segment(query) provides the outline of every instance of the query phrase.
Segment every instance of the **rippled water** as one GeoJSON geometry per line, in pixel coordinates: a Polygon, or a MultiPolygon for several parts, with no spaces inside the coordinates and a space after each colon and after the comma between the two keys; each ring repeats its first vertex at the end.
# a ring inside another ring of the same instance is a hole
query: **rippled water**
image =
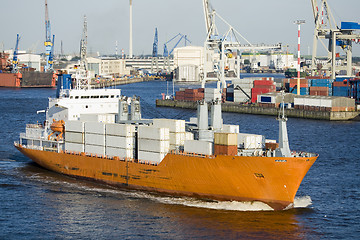
{"type": "MultiPolygon", "coordinates": [[[[25,124],[43,120],[43,114],[36,115],[37,110],[45,109],[47,105],[47,98],[55,94],[54,89],[0,89],[1,133],[0,146],[0,239],[174,239],[357,239],[360,235],[360,179],[359,174],[360,147],[360,122],[334,122],[297,119],[289,119],[288,124],[290,147],[295,150],[301,150],[320,153],[320,157],[310,170],[299,188],[294,209],[276,212],[269,210],[267,206],[261,203],[223,202],[206,202],[188,198],[171,198],[135,191],[127,191],[85,181],[78,180],[54,173],[41,168],[19,153],[13,146],[13,141],[17,140],[19,133],[24,131],[25,124]]],[[[121,86],[124,95],[138,95],[142,97],[142,109],[144,118],[162,117],[187,119],[195,115],[195,111],[155,107],[155,99],[161,97],[160,92],[166,92],[166,82],[147,82],[121,86]]],[[[277,122],[274,117],[224,113],[224,123],[240,125],[241,132],[263,134],[268,138],[277,139],[277,122]]]]}

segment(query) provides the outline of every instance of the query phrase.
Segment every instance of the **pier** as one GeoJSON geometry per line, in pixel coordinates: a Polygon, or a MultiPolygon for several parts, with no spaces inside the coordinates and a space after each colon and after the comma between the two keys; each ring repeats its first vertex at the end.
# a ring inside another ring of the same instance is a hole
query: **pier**
{"type": "MultiPolygon", "coordinates": [[[[347,111],[349,112],[341,111],[315,111],[299,109],[293,109],[286,108],[285,111],[287,117],[297,118],[314,119],[319,120],[340,121],[355,120],[359,120],[360,116],[359,117],[360,111],[347,111]]],[[[228,112],[248,114],[266,115],[277,116],[278,114],[278,109],[269,107],[262,107],[255,104],[246,104],[232,103],[226,102],[222,104],[222,112],[228,112]]],[[[165,100],[157,99],[156,104],[157,107],[170,107],[175,108],[196,109],[197,107],[197,102],[193,101],[186,101],[166,99],[165,100]]]]}
{"type": "Polygon", "coordinates": [[[136,78],[118,79],[105,81],[101,81],[97,83],[93,83],[91,84],[93,88],[99,88],[112,87],[120,85],[135,83],[139,82],[150,81],[154,80],[148,77],[136,77],[136,78]]]}

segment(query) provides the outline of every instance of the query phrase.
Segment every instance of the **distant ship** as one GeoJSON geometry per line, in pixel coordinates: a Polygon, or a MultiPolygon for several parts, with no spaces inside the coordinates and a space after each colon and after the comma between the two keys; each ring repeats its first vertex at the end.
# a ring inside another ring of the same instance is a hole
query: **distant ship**
{"type": "Polygon", "coordinates": [[[37,87],[56,87],[56,74],[49,72],[39,72],[34,69],[29,68],[25,68],[16,73],[12,73],[9,67],[8,60],[8,54],[0,52],[0,87],[16,87],[20,88],[37,87]]]}
{"type": "Polygon", "coordinates": [[[287,119],[283,114],[279,114],[279,141],[267,140],[261,135],[239,133],[239,126],[223,124],[218,89],[211,89],[212,94],[205,96],[205,100],[199,101],[197,114],[197,118],[191,118],[190,121],[169,119],[142,119],[139,97],[128,98],[121,95],[121,89],[91,89],[86,72],[79,71],[74,79],[69,75],[59,75],[57,98],[49,98],[49,105],[45,111],[46,117],[44,124],[27,124],[25,133],[20,133],[20,140],[14,143],[18,150],[44,168],[70,176],[101,182],[123,188],[134,189],[168,195],[183,196],[222,201],[259,201],[267,204],[275,210],[282,210],[292,208],[296,193],[304,177],[318,157],[315,153],[290,151],[286,126],[287,119]],[[208,123],[208,102],[211,106],[211,119],[208,123]]]}

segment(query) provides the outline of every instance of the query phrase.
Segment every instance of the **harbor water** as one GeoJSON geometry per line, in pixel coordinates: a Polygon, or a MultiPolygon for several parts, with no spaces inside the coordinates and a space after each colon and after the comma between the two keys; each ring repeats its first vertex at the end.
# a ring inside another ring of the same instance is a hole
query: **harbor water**
{"type": "MultiPolygon", "coordinates": [[[[168,197],[142,192],[119,189],[83,180],[79,180],[48,171],[33,163],[14,148],[13,142],[18,140],[19,133],[24,132],[26,123],[42,122],[44,115],[35,111],[47,109],[48,97],[55,97],[55,89],[0,89],[0,136],[0,239],[358,239],[360,234],[360,122],[334,122],[291,118],[288,122],[290,149],[319,153],[319,157],[304,179],[297,194],[294,209],[283,211],[272,211],[263,203],[202,201],[197,199],[168,197]]],[[[141,97],[143,118],[165,118],[188,119],[196,114],[196,110],[190,110],[155,107],[155,98],[161,98],[161,92],[172,91],[172,83],[151,81],[120,86],[123,94],[128,96],[137,95],[141,97]]],[[[224,123],[240,125],[240,131],[246,133],[263,134],[269,139],[277,139],[278,123],[274,117],[269,116],[223,113],[224,123]]],[[[175,90],[187,85],[176,85],[175,90]]]]}

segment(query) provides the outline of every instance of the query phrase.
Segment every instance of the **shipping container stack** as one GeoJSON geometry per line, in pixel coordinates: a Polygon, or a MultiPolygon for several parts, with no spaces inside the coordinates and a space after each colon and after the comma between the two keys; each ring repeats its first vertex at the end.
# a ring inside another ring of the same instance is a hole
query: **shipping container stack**
{"type": "Polygon", "coordinates": [[[346,77],[337,77],[333,83],[333,96],[341,96],[348,97],[349,95],[349,90],[348,81],[346,81],[350,78],[346,77]]]}
{"type": "Polygon", "coordinates": [[[238,144],[237,133],[236,133],[214,132],[214,155],[225,155],[236,156],[237,154],[238,144]]]}
{"type": "Polygon", "coordinates": [[[309,84],[309,95],[318,96],[332,96],[333,89],[332,86],[333,86],[332,81],[329,77],[307,77],[309,84]]]}
{"type": "Polygon", "coordinates": [[[70,152],[79,152],[77,153],[85,152],[85,139],[84,137],[85,133],[84,122],[78,121],[66,121],[65,124],[65,132],[64,136],[65,140],[65,151],[70,152]]]}
{"type": "Polygon", "coordinates": [[[245,102],[249,101],[251,96],[252,91],[251,90],[253,87],[254,78],[245,78],[243,79],[239,79],[233,80],[233,89],[234,87],[233,94],[233,101],[238,103],[245,102]]]}
{"type": "Polygon", "coordinates": [[[253,103],[257,102],[257,96],[260,94],[272,92],[275,92],[276,90],[276,85],[273,78],[263,78],[260,80],[254,80],[253,84],[253,88],[251,90],[251,102],[253,103]]]}
{"type": "Polygon", "coordinates": [[[148,162],[152,164],[156,164],[160,163],[169,151],[170,149],[170,139],[169,128],[161,127],[163,128],[158,128],[158,127],[142,125],[138,127],[138,158],[140,162],[148,162]]]}
{"type": "Polygon", "coordinates": [[[105,144],[105,123],[97,122],[85,122],[85,137],[84,135],[85,143],[85,153],[98,155],[100,156],[104,156],[106,155],[105,150],[106,149],[105,144]]]}
{"type": "Polygon", "coordinates": [[[158,128],[162,127],[167,128],[169,129],[170,145],[170,150],[177,150],[184,146],[184,142],[186,138],[185,127],[185,120],[167,119],[153,119],[153,126],[158,128]]]}
{"type": "MultiPolygon", "coordinates": [[[[297,90],[298,80],[297,78],[286,78],[288,79],[284,79],[284,85],[286,89],[289,89],[289,93],[292,93],[297,94],[297,90]]],[[[309,80],[305,78],[301,78],[300,81],[300,95],[309,95],[309,80]]]]}
{"type": "Polygon", "coordinates": [[[205,88],[204,93],[204,99],[206,102],[210,102],[214,100],[215,99],[223,100],[222,99],[222,93],[220,93],[220,90],[216,88],[205,88]]]}
{"type": "Polygon", "coordinates": [[[203,99],[204,97],[204,89],[202,88],[198,88],[200,89],[185,89],[177,91],[176,92],[175,96],[175,100],[196,101],[198,101],[203,99]]]}
{"type": "Polygon", "coordinates": [[[114,157],[134,159],[135,158],[134,154],[135,146],[135,126],[130,124],[106,124],[106,137],[105,141],[106,147],[106,155],[109,157],[114,157]]]}

